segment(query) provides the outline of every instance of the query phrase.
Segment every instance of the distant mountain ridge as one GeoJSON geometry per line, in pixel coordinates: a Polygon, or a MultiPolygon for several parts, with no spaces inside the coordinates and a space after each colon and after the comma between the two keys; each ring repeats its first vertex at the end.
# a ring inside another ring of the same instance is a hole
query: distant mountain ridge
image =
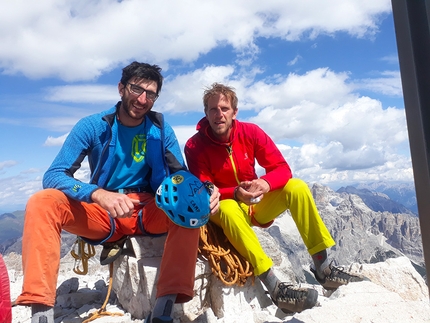
{"type": "Polygon", "coordinates": [[[5,213],[0,215],[0,253],[3,254],[7,253],[7,251],[12,245],[16,243],[17,240],[21,238],[23,230],[24,215],[24,211],[17,211],[10,213],[5,213]]]}
{"type": "Polygon", "coordinates": [[[0,215],[0,220],[8,218],[16,219],[16,216],[12,213],[5,213],[0,215]]]}
{"type": "Polygon", "coordinates": [[[413,182],[403,183],[395,183],[380,181],[376,182],[368,183],[360,183],[352,186],[358,189],[367,189],[373,192],[377,192],[382,193],[386,195],[392,200],[404,206],[410,210],[415,214],[418,215],[418,211],[416,195],[415,186],[413,182]]]}
{"type": "Polygon", "coordinates": [[[339,188],[336,192],[341,193],[353,194],[358,195],[369,208],[374,211],[379,212],[385,212],[385,211],[396,214],[401,213],[409,214],[413,215],[417,215],[416,213],[402,204],[392,199],[385,193],[372,191],[366,188],[357,188],[353,186],[348,186],[339,188]]]}

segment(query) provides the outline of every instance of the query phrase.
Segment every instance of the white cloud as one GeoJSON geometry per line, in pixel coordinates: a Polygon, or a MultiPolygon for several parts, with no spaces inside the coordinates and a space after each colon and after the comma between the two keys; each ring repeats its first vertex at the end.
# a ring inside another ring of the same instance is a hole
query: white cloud
{"type": "Polygon", "coordinates": [[[219,81],[236,87],[239,100],[239,120],[241,120],[241,111],[258,111],[257,115],[244,119],[260,125],[277,143],[294,143],[282,152],[296,173],[306,176],[306,180],[319,180],[326,183],[332,180],[337,181],[343,178],[354,180],[358,173],[364,179],[372,180],[392,177],[397,180],[412,180],[411,163],[410,158],[403,155],[408,149],[408,137],[404,110],[395,108],[383,108],[380,101],[357,93],[355,83],[350,80],[348,73],[337,73],[325,68],[316,69],[303,74],[291,74],[284,77],[278,76],[275,83],[272,77],[253,83],[253,76],[232,78],[236,74],[232,68],[218,67],[211,67],[210,74],[207,69],[195,71],[187,75],[179,76],[167,86],[170,93],[175,93],[175,87],[187,82],[194,83],[191,88],[194,92],[186,96],[189,101],[186,105],[181,99],[185,93],[175,95],[176,100],[169,107],[170,111],[181,111],[181,107],[189,111],[197,107],[202,112],[195,119],[192,127],[175,127],[181,146],[195,131],[194,126],[203,115],[201,99],[202,92],[195,83],[209,79],[203,75],[217,75],[219,81]],[[396,173],[391,166],[393,162],[402,167],[396,173]]]}
{"type": "Polygon", "coordinates": [[[62,146],[69,133],[67,133],[59,137],[55,137],[49,136],[46,140],[44,144],[44,146],[62,146]]]}
{"type": "MultiPolygon", "coordinates": [[[[1,116],[0,123],[37,126],[49,130],[44,136],[46,146],[61,146],[67,135],[52,134],[54,130],[65,134],[83,116],[106,109],[106,102],[116,102],[119,97],[116,85],[96,85],[92,82],[100,76],[133,60],[148,61],[161,65],[166,76],[160,98],[153,109],[166,113],[166,119],[187,124],[174,127],[181,148],[195,131],[195,125],[203,115],[202,97],[204,88],[217,81],[235,87],[239,98],[240,119],[257,123],[272,136],[278,144],[297,177],[326,184],[345,181],[393,179],[412,180],[411,159],[402,153],[408,150],[405,114],[403,110],[392,108],[384,109],[380,101],[372,96],[363,96],[359,91],[398,98],[402,95],[399,71],[374,72],[368,78],[357,80],[347,71],[339,72],[323,67],[301,73],[269,75],[253,61],[260,53],[258,38],[277,38],[289,41],[313,39],[322,34],[335,37],[339,31],[357,37],[374,38],[383,17],[391,11],[390,0],[308,0],[304,1],[272,0],[201,1],[197,0],[144,2],[137,0],[120,1],[114,0],[41,0],[36,2],[28,0],[0,1],[0,70],[3,74],[20,75],[33,78],[58,77],[66,81],[83,81],[88,82],[46,88],[44,99],[48,101],[37,105],[33,97],[21,104],[22,118],[1,116]],[[233,48],[234,56],[220,66],[210,65],[193,69],[195,60],[212,49],[233,48]],[[192,71],[179,74],[169,69],[170,61],[175,61],[175,69],[180,65],[192,71]]],[[[12,197],[17,203],[39,188],[41,177],[31,177],[31,170],[16,177],[1,180],[5,187],[0,192],[0,205],[12,197]]],[[[85,182],[89,177],[89,166],[85,164],[75,175],[85,182]]],[[[13,160],[0,162],[0,172],[13,165],[13,160]]],[[[382,60],[398,65],[397,56],[385,56],[382,60]]],[[[302,58],[299,54],[292,60],[293,54],[289,58],[290,67],[302,58]]]]}
{"type": "Polygon", "coordinates": [[[294,173],[303,176],[305,180],[326,183],[344,180],[357,181],[357,176],[364,180],[382,180],[390,178],[394,180],[413,181],[410,156],[404,156],[404,151],[408,150],[408,137],[404,109],[391,108],[383,109],[381,102],[373,98],[357,95],[346,73],[335,73],[326,69],[317,69],[301,75],[293,74],[275,84],[268,84],[263,81],[257,82],[245,91],[245,95],[249,93],[252,98],[245,97],[248,106],[263,107],[256,116],[251,117],[247,120],[256,123],[261,127],[278,143],[290,143],[286,145],[279,145],[294,173]]]}
{"type": "Polygon", "coordinates": [[[196,133],[196,128],[193,124],[193,126],[177,126],[173,127],[174,130],[180,146],[183,147],[188,139],[193,135],[196,133]]]}
{"type": "Polygon", "coordinates": [[[400,73],[397,69],[397,71],[384,71],[379,73],[380,77],[370,78],[360,80],[356,81],[354,85],[356,89],[365,89],[373,92],[396,97],[402,97],[403,95],[400,73]]]}
{"type": "Polygon", "coordinates": [[[36,192],[42,189],[41,180],[41,176],[29,176],[28,172],[23,172],[19,174],[20,175],[5,178],[1,178],[0,193],[0,209],[15,207],[19,207],[22,211],[22,207],[26,204],[29,197],[36,192]]]}
{"type": "Polygon", "coordinates": [[[203,113],[202,97],[204,89],[209,86],[214,82],[228,82],[235,72],[234,66],[207,66],[202,69],[197,69],[186,74],[178,75],[174,77],[166,78],[165,84],[163,86],[162,92],[153,109],[163,112],[168,112],[173,114],[193,111],[201,112],[203,113]]]}
{"type": "Polygon", "coordinates": [[[313,144],[309,144],[301,147],[293,147],[285,145],[278,145],[292,169],[294,176],[303,179],[308,182],[325,184],[333,187],[337,187],[360,182],[385,181],[390,181],[409,182],[413,181],[413,173],[410,157],[394,153],[385,152],[384,160],[376,160],[381,157],[381,152],[366,152],[362,155],[358,152],[351,152],[344,154],[341,150],[336,151],[332,149],[333,144],[325,146],[318,146],[313,144]],[[356,164],[348,170],[345,166],[348,162],[356,164]],[[340,159],[347,163],[341,164],[340,159]],[[341,167],[337,167],[338,160],[341,167]],[[370,161],[365,160],[370,157],[370,161]]]}
{"type": "MultiPolygon", "coordinates": [[[[46,169],[33,169],[22,170],[18,175],[0,178],[0,210],[8,210],[12,211],[17,210],[23,210],[30,196],[42,189],[42,178],[46,169]]],[[[88,183],[90,177],[89,174],[90,173],[89,168],[88,161],[84,160],[81,167],[74,175],[77,179],[88,183]]]]}
{"type": "Polygon", "coordinates": [[[87,158],[82,162],[80,170],[79,168],[74,175],[75,178],[83,182],[88,183],[90,179],[90,169],[89,164],[87,158]]]}
{"type": "Polygon", "coordinates": [[[289,61],[287,64],[288,66],[292,66],[296,64],[297,64],[297,62],[301,59],[303,58],[299,55],[296,55],[293,60],[289,61]]]}
{"type": "Polygon", "coordinates": [[[76,124],[78,120],[87,115],[98,111],[91,112],[93,111],[87,111],[87,113],[81,112],[72,117],[65,116],[61,116],[57,114],[50,116],[46,116],[38,119],[37,121],[40,122],[37,126],[47,129],[51,131],[57,131],[62,132],[69,131],[76,124]]]}
{"type": "Polygon", "coordinates": [[[41,171],[40,169],[36,168],[31,168],[26,170],[25,170],[20,173],[25,174],[31,174],[40,173],[41,171]]]}
{"type": "Polygon", "coordinates": [[[0,162],[0,171],[1,171],[6,168],[12,167],[18,164],[18,162],[14,160],[8,160],[0,162]]]}
{"type": "Polygon", "coordinates": [[[46,88],[47,93],[46,97],[46,101],[65,102],[84,103],[89,102],[93,103],[102,102],[102,103],[107,102],[111,103],[119,100],[118,90],[117,86],[109,85],[68,85],[64,86],[59,86],[46,88]]]}
{"type": "MultiPolygon", "coordinates": [[[[404,109],[389,108],[384,109],[380,101],[357,93],[356,83],[350,80],[348,72],[335,73],[327,68],[314,69],[303,74],[295,74],[270,76],[255,82],[260,70],[249,71],[244,75],[237,71],[235,65],[227,66],[207,66],[182,75],[170,76],[166,80],[163,94],[157,102],[154,109],[167,113],[167,121],[172,120],[170,114],[181,113],[187,115],[187,125],[174,127],[181,147],[195,131],[195,125],[203,116],[202,94],[205,87],[216,81],[231,85],[237,89],[240,111],[258,114],[244,119],[239,112],[239,119],[254,122],[264,129],[278,144],[287,143],[294,146],[283,153],[295,171],[305,175],[311,179],[315,177],[325,181],[346,172],[350,174],[371,168],[378,169],[382,178],[385,168],[389,169],[389,160],[403,160],[402,153],[409,147],[404,109]]],[[[43,124],[49,125],[55,122],[57,128],[62,124],[70,128],[77,120],[54,116],[43,124]]],[[[45,142],[45,146],[62,146],[67,134],[57,137],[49,136],[45,142]]],[[[56,97],[65,101],[74,91],[68,88],[56,97]]],[[[405,171],[403,177],[411,176],[411,172],[405,171]]],[[[102,90],[93,93],[104,95],[102,90]]]]}
{"type": "Polygon", "coordinates": [[[352,87],[347,84],[348,73],[335,73],[326,68],[322,68],[310,71],[303,75],[291,74],[286,76],[280,75],[270,76],[266,79],[255,81],[257,77],[263,72],[260,68],[254,68],[244,71],[236,66],[230,65],[228,66],[209,66],[191,71],[191,72],[166,79],[162,94],[154,107],[158,111],[171,113],[198,112],[204,113],[202,99],[204,89],[215,82],[226,84],[235,88],[239,100],[240,110],[253,110],[257,111],[270,106],[282,107],[296,105],[308,100],[320,105],[331,104],[337,104],[337,102],[345,102],[349,99],[358,96],[352,92],[352,87]]]}
{"type": "Polygon", "coordinates": [[[292,73],[285,77],[279,76],[275,81],[269,80],[263,80],[253,83],[250,87],[246,89],[245,98],[240,101],[248,108],[261,109],[264,107],[291,107],[302,104],[305,102],[311,102],[311,104],[322,105],[337,104],[337,102],[343,102],[356,95],[351,92],[351,87],[347,84],[348,77],[348,73],[335,73],[326,68],[320,68],[307,72],[302,75],[292,73]]]}
{"type": "Polygon", "coordinates": [[[394,55],[390,55],[382,57],[381,60],[389,63],[398,65],[399,63],[399,59],[397,54],[392,54],[394,55]]]}
{"type": "Polygon", "coordinates": [[[261,81],[256,83],[247,90],[251,97],[249,105],[263,107],[255,117],[248,118],[250,121],[258,123],[277,141],[285,139],[298,140],[304,143],[313,142],[323,142],[340,141],[346,150],[361,149],[363,145],[371,146],[385,142],[396,145],[407,139],[405,116],[404,110],[392,108],[383,109],[380,101],[367,97],[359,97],[348,84],[346,75],[342,73],[337,74],[323,69],[318,69],[302,75],[291,75],[278,84],[267,84],[261,81]]]}
{"type": "Polygon", "coordinates": [[[237,52],[239,60],[252,59],[258,52],[255,41],[259,37],[277,37],[291,41],[303,38],[314,38],[320,34],[333,34],[340,31],[359,37],[372,37],[378,30],[377,19],[391,11],[390,0],[373,1],[337,0],[326,1],[314,0],[303,1],[283,0],[270,0],[262,2],[257,0],[217,1],[189,0],[185,2],[162,0],[150,2],[135,0],[124,1],[104,0],[95,1],[49,0],[33,1],[29,0],[1,1],[0,8],[0,66],[7,75],[20,73],[32,78],[53,76],[68,80],[92,80],[104,73],[133,59],[157,62],[166,68],[171,59],[191,62],[219,45],[231,45],[237,52]]]}

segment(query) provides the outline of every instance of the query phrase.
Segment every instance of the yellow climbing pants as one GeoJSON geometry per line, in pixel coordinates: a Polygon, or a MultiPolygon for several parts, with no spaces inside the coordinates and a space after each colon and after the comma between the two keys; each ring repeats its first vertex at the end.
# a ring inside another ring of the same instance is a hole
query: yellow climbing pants
{"type": "Polygon", "coordinates": [[[288,182],[283,188],[266,193],[261,201],[257,204],[250,206],[232,199],[227,199],[220,202],[220,211],[209,219],[222,228],[226,236],[239,253],[253,266],[256,277],[274,266],[271,258],[266,255],[252,227],[257,221],[263,228],[266,224],[270,225],[275,218],[288,209],[289,210],[307,249],[310,255],[314,254],[335,245],[334,241],[319,214],[311,193],[306,183],[300,179],[292,178],[288,182]]]}

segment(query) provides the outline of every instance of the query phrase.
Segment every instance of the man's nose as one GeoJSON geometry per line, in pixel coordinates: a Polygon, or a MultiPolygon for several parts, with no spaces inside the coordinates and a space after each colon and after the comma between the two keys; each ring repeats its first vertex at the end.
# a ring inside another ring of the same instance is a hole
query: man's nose
{"type": "Polygon", "coordinates": [[[140,95],[139,95],[137,99],[140,104],[144,104],[148,101],[146,95],[146,91],[145,91],[140,95]]]}
{"type": "Polygon", "coordinates": [[[221,109],[217,109],[215,114],[217,117],[222,116],[222,110],[221,109]]]}

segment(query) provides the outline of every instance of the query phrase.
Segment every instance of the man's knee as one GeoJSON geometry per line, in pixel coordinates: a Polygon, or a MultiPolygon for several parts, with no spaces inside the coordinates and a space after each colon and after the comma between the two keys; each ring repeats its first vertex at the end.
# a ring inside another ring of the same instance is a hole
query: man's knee
{"type": "Polygon", "coordinates": [[[38,206],[42,205],[47,207],[52,204],[50,203],[52,202],[61,201],[65,202],[67,198],[64,193],[58,190],[54,189],[43,189],[33,194],[29,199],[27,203],[27,208],[31,208],[34,204],[34,206],[38,206]]]}
{"type": "Polygon", "coordinates": [[[304,193],[308,194],[309,190],[309,188],[307,184],[303,180],[296,178],[291,178],[285,186],[284,189],[285,190],[287,194],[297,194],[299,195],[304,193]]]}
{"type": "Polygon", "coordinates": [[[227,223],[232,223],[236,221],[236,220],[243,221],[244,215],[246,214],[237,201],[231,199],[227,199],[220,202],[219,212],[215,215],[211,217],[211,220],[214,220],[215,223],[222,226],[227,223]]]}

